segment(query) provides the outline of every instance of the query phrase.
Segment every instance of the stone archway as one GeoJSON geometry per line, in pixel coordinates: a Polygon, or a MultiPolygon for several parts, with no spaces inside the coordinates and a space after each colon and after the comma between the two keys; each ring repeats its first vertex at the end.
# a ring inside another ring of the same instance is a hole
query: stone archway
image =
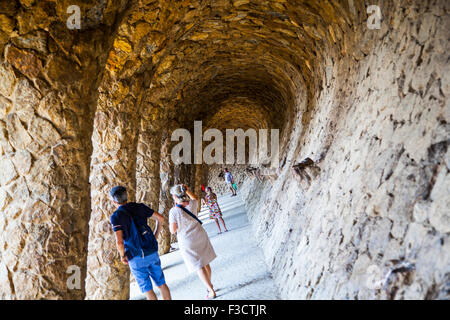
{"type": "MultiPolygon", "coordinates": [[[[439,297],[448,278],[448,198],[444,192],[448,183],[448,107],[447,51],[448,5],[444,0],[423,2],[412,0],[406,4],[379,1],[383,17],[380,29],[368,29],[367,7],[363,1],[149,1],[79,2],[85,28],[69,31],[65,26],[67,3],[50,1],[24,2],[5,1],[0,14],[0,211],[0,293],[2,298],[128,299],[129,272],[118,261],[109,219],[112,209],[107,192],[112,185],[123,184],[129,188],[132,197],[166,210],[172,204],[167,192],[172,182],[190,180],[197,190],[213,170],[204,165],[174,166],[169,160],[171,130],[177,127],[192,130],[194,120],[203,120],[208,128],[280,128],[280,167],[269,173],[260,165],[258,178],[249,176],[241,190],[259,242],[263,248],[275,278],[285,298],[378,298],[439,297]],[[369,291],[363,284],[366,269],[375,264],[382,272],[396,269],[396,260],[415,265],[414,280],[411,272],[397,277],[388,292],[369,291]],[[87,289],[67,290],[67,269],[79,265],[87,289]]],[[[168,250],[169,234],[164,233],[162,251],[168,250]]]]}
{"type": "Polygon", "coordinates": [[[95,108],[98,94],[97,90],[114,32],[114,23],[125,9],[122,1],[111,1],[106,7],[94,1],[90,7],[78,0],[70,3],[79,5],[83,19],[83,27],[79,30],[68,30],[65,24],[67,17],[65,4],[45,1],[30,2],[2,1],[0,35],[0,87],[1,109],[0,121],[1,143],[1,208],[0,227],[2,235],[0,242],[1,261],[0,294],[3,299],[82,299],[84,295],[84,285],[69,291],[66,282],[71,265],[80,272],[83,279],[86,274],[87,226],[90,211],[89,178],[89,157],[92,149],[90,139],[95,108]],[[96,13],[90,10],[97,7],[96,13]]]}

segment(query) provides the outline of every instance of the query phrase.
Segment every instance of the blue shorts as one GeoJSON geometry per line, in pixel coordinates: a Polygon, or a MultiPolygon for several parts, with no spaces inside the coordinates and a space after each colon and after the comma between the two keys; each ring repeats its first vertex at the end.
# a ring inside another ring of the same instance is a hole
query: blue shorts
{"type": "Polygon", "coordinates": [[[152,283],[150,277],[158,287],[166,283],[164,275],[161,266],[161,262],[159,256],[157,252],[151,254],[144,257],[138,256],[135,257],[129,261],[129,266],[137,282],[142,293],[148,292],[153,289],[152,283]]]}

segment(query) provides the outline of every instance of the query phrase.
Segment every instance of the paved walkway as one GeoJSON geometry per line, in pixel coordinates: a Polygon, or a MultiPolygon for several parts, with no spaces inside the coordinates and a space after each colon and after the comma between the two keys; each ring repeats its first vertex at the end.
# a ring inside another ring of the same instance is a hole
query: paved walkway
{"type": "MultiPolygon", "coordinates": [[[[219,235],[214,221],[210,220],[206,209],[200,212],[200,218],[204,223],[203,225],[209,236],[218,257],[211,263],[212,273],[212,280],[217,293],[217,299],[230,300],[261,300],[265,299],[269,300],[278,299],[278,294],[271,275],[264,261],[263,254],[260,248],[256,244],[251,233],[251,227],[247,219],[244,206],[239,196],[233,197],[227,195],[218,198],[229,232],[219,235]]],[[[161,257],[162,264],[166,279],[174,300],[201,300],[206,298],[206,289],[201,282],[196,273],[189,274],[183,262],[180,252],[176,250],[161,257]]],[[[134,280],[131,285],[131,299],[144,299],[134,280]]],[[[155,290],[159,298],[159,291],[155,290]]]]}

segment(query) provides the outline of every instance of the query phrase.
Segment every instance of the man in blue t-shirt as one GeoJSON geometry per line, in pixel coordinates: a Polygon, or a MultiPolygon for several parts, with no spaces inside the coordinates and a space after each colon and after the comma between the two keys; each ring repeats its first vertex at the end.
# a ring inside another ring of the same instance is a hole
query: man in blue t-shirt
{"type": "Polygon", "coordinates": [[[161,227],[164,222],[164,217],[147,206],[141,203],[128,202],[127,191],[125,187],[117,186],[110,190],[110,195],[117,209],[111,216],[111,222],[116,238],[116,243],[121,259],[124,264],[128,264],[137,282],[142,293],[144,293],[148,300],[157,300],[156,294],[154,293],[151,278],[159,289],[164,300],[171,300],[170,290],[166,284],[164,275],[161,266],[161,262],[158,253],[158,244],[156,238],[160,234],[161,227]],[[152,219],[157,221],[157,227],[154,235],[147,223],[148,218],[152,219]]]}

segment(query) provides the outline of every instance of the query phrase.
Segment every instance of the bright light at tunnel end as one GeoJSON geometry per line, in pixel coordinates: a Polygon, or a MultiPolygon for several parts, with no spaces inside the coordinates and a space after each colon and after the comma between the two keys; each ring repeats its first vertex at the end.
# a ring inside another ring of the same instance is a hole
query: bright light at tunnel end
{"type": "Polygon", "coordinates": [[[183,128],[178,128],[173,131],[171,137],[171,142],[178,142],[171,150],[171,159],[174,164],[206,164],[210,165],[217,164],[223,164],[232,165],[237,164],[260,165],[269,166],[273,168],[279,168],[279,129],[260,129],[257,131],[251,128],[244,131],[242,128],[225,130],[225,142],[223,132],[215,128],[209,128],[203,132],[202,121],[194,121],[194,131],[193,138],[190,130],[183,128]],[[203,149],[203,141],[211,142],[203,149]]]}

